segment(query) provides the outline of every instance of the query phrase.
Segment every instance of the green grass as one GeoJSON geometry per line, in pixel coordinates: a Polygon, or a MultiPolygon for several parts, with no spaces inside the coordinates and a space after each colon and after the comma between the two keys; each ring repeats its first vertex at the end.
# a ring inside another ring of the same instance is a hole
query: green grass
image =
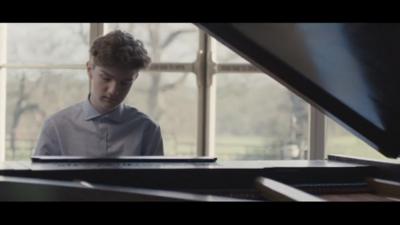
{"type": "MultiPolygon", "coordinates": [[[[253,159],[275,159],[279,156],[279,152],[274,151],[266,144],[269,142],[265,138],[252,136],[222,136],[220,137],[216,137],[216,141],[215,152],[219,159],[228,160],[253,159]]],[[[183,145],[170,141],[166,140],[164,144],[165,150],[166,155],[192,156],[196,156],[196,147],[194,141],[191,139],[181,139],[178,141],[185,144],[183,145]]]]}
{"type": "MultiPolygon", "coordinates": [[[[273,140],[267,140],[263,137],[247,136],[217,136],[216,141],[215,154],[221,160],[250,160],[281,159],[281,152],[279,147],[274,147],[270,144],[273,140]]],[[[377,151],[370,147],[362,141],[355,137],[350,135],[343,136],[332,136],[327,139],[327,145],[326,149],[327,154],[337,154],[374,159],[391,161],[377,151]]],[[[184,138],[180,137],[178,140],[174,140],[166,138],[164,144],[165,154],[169,156],[194,156],[197,154],[195,140],[191,137],[184,138]]],[[[17,145],[20,149],[16,152],[15,158],[13,159],[9,148],[6,152],[6,160],[24,160],[29,160],[32,153],[30,149],[32,144],[22,142],[17,145]]]]}
{"type": "Polygon", "coordinates": [[[330,137],[326,144],[326,150],[327,154],[338,154],[365,158],[374,159],[380,160],[393,161],[393,160],[387,158],[377,151],[361,140],[353,136],[349,135],[344,136],[330,137]]]}
{"type": "Polygon", "coordinates": [[[9,151],[6,151],[6,160],[9,161],[17,161],[30,160],[31,155],[32,155],[31,151],[23,150],[17,150],[13,159],[11,150],[7,150],[9,151]]]}
{"type": "Polygon", "coordinates": [[[9,141],[7,139],[6,144],[6,160],[9,161],[29,160],[32,154],[32,151],[34,147],[35,143],[32,141],[24,141],[22,140],[18,141],[17,139],[16,144],[16,149],[14,157],[13,156],[11,148],[9,147],[10,145],[9,141]]]}

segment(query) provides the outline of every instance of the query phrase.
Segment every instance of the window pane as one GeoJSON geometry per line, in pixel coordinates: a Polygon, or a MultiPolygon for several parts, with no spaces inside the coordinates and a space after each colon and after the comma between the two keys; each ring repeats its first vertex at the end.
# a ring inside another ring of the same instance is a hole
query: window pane
{"type": "Polygon", "coordinates": [[[129,32],[136,38],[143,42],[151,57],[154,62],[191,62],[195,61],[198,47],[198,29],[193,24],[187,23],[111,23],[107,25],[107,29],[110,30],[120,29],[129,32]]]}
{"type": "MultiPolygon", "coordinates": [[[[82,70],[9,70],[8,71],[7,87],[6,138],[6,160],[28,160],[36,143],[40,130],[45,118],[66,107],[86,99],[88,92],[88,82],[86,71],[82,70]]],[[[196,80],[194,74],[171,73],[161,74],[142,73],[133,86],[131,91],[126,100],[127,104],[134,106],[154,119],[161,126],[166,155],[196,155],[196,143],[197,97],[196,80]]]]}
{"type": "Polygon", "coordinates": [[[216,153],[220,159],[251,159],[256,160],[269,159],[304,159],[306,155],[308,134],[308,115],[307,104],[302,100],[290,92],[267,75],[262,73],[252,74],[222,74],[217,74],[217,84],[216,153]]]}
{"type": "Polygon", "coordinates": [[[46,64],[84,64],[88,59],[89,27],[89,23],[33,23],[8,23],[7,51],[8,63],[15,64],[31,63],[46,64]]]}
{"type": "Polygon", "coordinates": [[[79,102],[85,99],[88,93],[88,80],[85,70],[37,70],[15,69],[9,69],[7,78],[6,135],[6,160],[28,160],[35,145],[43,123],[45,119],[52,114],[68,106],[79,102]]]}
{"type": "MultiPolygon", "coordinates": [[[[217,62],[230,63],[248,63],[248,61],[243,58],[227,47],[221,43],[220,42],[216,42],[218,43],[216,46],[216,60],[217,62]]],[[[215,40],[214,38],[213,40],[215,40]]]]}
{"type": "Polygon", "coordinates": [[[197,93],[196,78],[193,73],[165,73],[143,72],[135,82],[130,93],[126,99],[126,103],[137,108],[149,116],[160,125],[164,142],[164,151],[165,155],[187,155],[196,156],[196,139],[197,117],[197,93]]]}
{"type": "Polygon", "coordinates": [[[326,122],[327,120],[326,150],[327,154],[337,154],[351,156],[368,158],[389,161],[399,161],[398,159],[394,160],[387,158],[376,150],[363,141],[359,138],[351,133],[331,119],[327,117],[326,122]]]}

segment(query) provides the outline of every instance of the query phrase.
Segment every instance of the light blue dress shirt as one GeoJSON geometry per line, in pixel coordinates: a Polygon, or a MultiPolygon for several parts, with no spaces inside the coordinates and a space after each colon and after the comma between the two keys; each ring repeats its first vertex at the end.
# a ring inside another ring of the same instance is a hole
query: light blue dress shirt
{"type": "Polygon", "coordinates": [[[143,155],[163,155],[163,142],[159,126],[143,113],[132,107],[121,104],[114,110],[105,114],[98,113],[88,100],[71,106],[49,117],[44,123],[38,142],[34,151],[34,155],[73,156],[96,157],[140,156],[143,155]]]}

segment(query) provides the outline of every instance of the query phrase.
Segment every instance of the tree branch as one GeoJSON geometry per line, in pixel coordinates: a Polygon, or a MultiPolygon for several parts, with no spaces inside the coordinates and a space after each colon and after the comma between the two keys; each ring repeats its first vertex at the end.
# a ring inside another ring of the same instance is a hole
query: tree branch
{"type": "Polygon", "coordinates": [[[38,104],[34,103],[30,103],[26,105],[22,108],[21,109],[21,114],[25,113],[25,112],[38,110],[39,108],[38,104]]]}
{"type": "Polygon", "coordinates": [[[162,50],[163,49],[165,48],[174,41],[177,36],[181,35],[181,34],[194,32],[194,30],[190,29],[185,29],[183,30],[179,30],[174,32],[169,35],[161,45],[162,50]]]}
{"type": "Polygon", "coordinates": [[[79,27],[78,34],[81,39],[85,45],[88,44],[89,40],[87,33],[86,34],[84,30],[84,26],[81,22],[79,25],[80,25],[79,27]]]}
{"type": "Polygon", "coordinates": [[[179,78],[176,82],[164,85],[160,87],[160,91],[163,92],[165,92],[169,90],[173,89],[182,84],[183,84],[186,79],[188,75],[188,73],[185,73],[184,75],[179,78]]]}

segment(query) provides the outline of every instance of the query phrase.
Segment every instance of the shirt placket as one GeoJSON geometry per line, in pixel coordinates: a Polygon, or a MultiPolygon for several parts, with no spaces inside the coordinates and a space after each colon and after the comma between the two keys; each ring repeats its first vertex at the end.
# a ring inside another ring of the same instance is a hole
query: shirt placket
{"type": "Polygon", "coordinates": [[[101,121],[100,125],[101,129],[100,128],[101,133],[102,141],[101,139],[102,147],[107,154],[108,150],[108,145],[109,133],[107,125],[106,118],[102,118],[101,121]]]}

